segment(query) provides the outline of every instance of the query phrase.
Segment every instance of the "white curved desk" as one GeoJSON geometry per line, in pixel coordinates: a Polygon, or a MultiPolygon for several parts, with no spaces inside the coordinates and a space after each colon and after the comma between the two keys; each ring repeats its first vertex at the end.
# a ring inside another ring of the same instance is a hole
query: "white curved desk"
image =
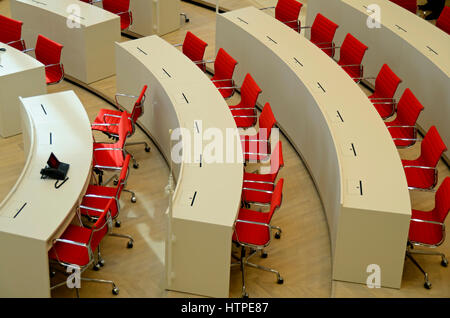
{"type": "Polygon", "coordinates": [[[333,279],[361,283],[365,283],[368,275],[366,269],[369,264],[378,264],[381,268],[381,285],[400,288],[411,210],[406,180],[399,155],[383,122],[363,92],[338,65],[308,40],[272,17],[252,7],[217,15],[216,38],[216,48],[223,48],[238,61],[235,79],[241,84],[246,73],[250,73],[263,91],[259,98],[260,104],[270,102],[278,123],[302,157],[314,180],[324,206],[329,228],[333,258],[333,279]]]}
{"type": "Polygon", "coordinates": [[[0,264],[0,297],[50,297],[50,288],[47,251],[51,248],[52,240],[60,235],[71,221],[74,215],[74,208],[88,183],[90,178],[92,158],[92,135],[89,119],[81,103],[73,91],[25,98],[21,99],[24,146],[27,158],[25,166],[18,180],[7,196],[0,204],[0,254],[2,258],[0,264]],[[51,151],[55,154],[59,160],[71,164],[67,175],[69,179],[58,189],[54,188],[55,180],[40,180],[40,170],[45,166],[51,151]]]}
{"type": "Polygon", "coordinates": [[[28,48],[33,48],[36,44],[37,36],[41,34],[63,45],[62,56],[61,60],[64,66],[65,73],[71,77],[84,83],[88,84],[105,78],[114,75],[114,43],[120,40],[120,18],[116,15],[99,8],[77,0],[11,0],[11,12],[12,18],[17,19],[23,22],[22,36],[28,48]]]}
{"type": "MultiPolygon", "coordinates": [[[[231,240],[233,225],[239,208],[243,175],[242,152],[237,128],[225,101],[207,76],[179,50],[157,36],[151,36],[135,40],[116,44],[117,68],[117,84],[118,92],[136,95],[146,83],[149,87],[144,106],[145,112],[139,121],[158,144],[164,156],[170,161],[169,129],[183,128],[183,163],[174,166],[174,174],[177,180],[173,204],[172,232],[174,239],[170,248],[170,244],[166,244],[166,269],[170,278],[167,289],[215,297],[229,297],[231,240]],[[206,154],[208,141],[203,142],[204,150],[195,155],[193,145],[189,143],[189,135],[192,141],[202,135],[209,128],[216,128],[225,138],[227,127],[234,133],[232,140],[236,146],[235,158],[241,158],[230,163],[208,163],[206,154]],[[188,150],[191,150],[192,162],[188,159],[188,150]],[[171,259],[172,269],[168,268],[171,259]],[[200,165],[200,153],[203,157],[200,165]]],[[[131,111],[132,104],[126,106],[127,110],[131,111]]]]}
{"type": "Polygon", "coordinates": [[[397,5],[387,0],[310,0],[308,4],[307,25],[311,25],[316,15],[320,12],[339,25],[336,33],[335,42],[341,44],[347,32],[352,34],[369,47],[363,61],[365,76],[376,76],[384,63],[388,64],[403,81],[398,88],[396,96],[397,101],[406,87],[411,89],[424,106],[424,110],[418,118],[418,123],[425,132],[433,125],[435,125],[446,144],[450,145],[450,36],[432,24],[397,5]],[[380,28],[367,28],[367,20],[373,13],[367,9],[371,5],[378,5],[381,13],[380,28]]]}
{"type": "Polygon", "coordinates": [[[0,100],[0,137],[7,137],[21,133],[20,105],[19,96],[25,97],[46,94],[45,72],[44,65],[32,57],[3,43],[0,43],[0,48],[5,48],[7,51],[0,51],[0,85],[1,89],[0,100]]]}

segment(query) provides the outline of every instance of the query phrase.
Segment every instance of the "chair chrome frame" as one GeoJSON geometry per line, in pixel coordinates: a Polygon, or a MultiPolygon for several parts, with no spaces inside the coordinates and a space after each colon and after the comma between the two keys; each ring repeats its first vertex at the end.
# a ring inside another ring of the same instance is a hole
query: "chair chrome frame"
{"type": "Polygon", "coordinates": [[[404,169],[408,168],[419,169],[434,170],[434,181],[433,185],[428,188],[421,188],[409,186],[408,187],[409,190],[416,190],[425,191],[429,191],[434,189],[438,181],[438,172],[437,167],[422,166],[408,165],[404,165],[403,167],[404,169]]]}
{"type": "MultiPolygon", "coordinates": [[[[9,43],[5,43],[6,45],[10,45],[14,43],[20,42],[22,46],[23,47],[25,48],[26,47],[25,42],[22,38],[21,39],[8,42],[9,43]]],[[[23,52],[26,50],[22,51],[23,52]]]]}
{"type": "MultiPolygon", "coordinates": [[[[61,71],[61,77],[57,82],[47,83],[47,85],[53,85],[58,84],[64,80],[65,75],[64,68],[62,63],[54,63],[56,64],[52,64],[44,65],[45,69],[46,69],[49,67],[55,66],[59,66],[61,71]]],[[[35,51],[35,48],[31,48],[21,51],[24,53],[30,52],[31,51],[35,51]]]]}
{"type": "Polygon", "coordinates": [[[411,141],[411,143],[407,145],[403,146],[400,146],[396,145],[397,149],[398,148],[404,149],[412,147],[417,141],[418,140],[417,135],[417,128],[414,124],[414,126],[408,125],[394,125],[390,126],[385,126],[389,129],[394,128],[413,128],[414,130],[413,134],[413,138],[392,138],[395,144],[395,140],[406,141],[411,141]]]}

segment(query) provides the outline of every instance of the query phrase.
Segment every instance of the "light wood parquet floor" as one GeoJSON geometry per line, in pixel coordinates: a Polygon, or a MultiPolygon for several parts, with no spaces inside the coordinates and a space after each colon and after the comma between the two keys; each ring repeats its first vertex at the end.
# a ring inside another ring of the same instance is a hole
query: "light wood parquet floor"
{"type": "MultiPolygon", "coordinates": [[[[402,288],[399,290],[383,288],[374,290],[363,285],[331,281],[330,245],[326,220],[318,194],[306,168],[297,154],[286,139],[282,136],[285,165],[279,175],[285,178],[284,203],[272,221],[283,228],[282,240],[274,240],[267,250],[269,257],[257,261],[264,265],[279,269],[285,280],[285,284],[277,285],[273,274],[250,269],[246,271],[247,288],[251,297],[450,297],[450,270],[440,266],[438,257],[416,257],[429,273],[434,286],[430,291],[422,288],[423,276],[410,262],[406,260],[402,288]]],[[[119,297],[196,297],[192,295],[165,291],[164,286],[164,243],[166,232],[166,220],[164,215],[168,202],[164,190],[168,176],[167,165],[155,146],[151,144],[152,149],[149,154],[139,147],[131,148],[141,166],[138,170],[131,168],[128,186],[136,192],[138,201],[132,205],[126,192],[122,195],[122,227],[117,232],[131,234],[135,239],[134,249],[126,249],[126,240],[109,236],[102,245],[102,254],[107,264],[98,272],[89,269],[85,273],[85,277],[113,279],[120,288],[119,297]]],[[[182,43],[186,30],[190,30],[209,43],[205,58],[213,58],[215,50],[215,13],[182,1],[182,10],[187,13],[191,21],[179,30],[162,37],[171,43],[182,43]]],[[[22,135],[0,140],[0,166],[5,173],[0,180],[0,200],[4,197],[15,182],[24,164],[22,135]]],[[[48,93],[73,89],[85,107],[90,119],[94,118],[100,108],[112,108],[106,102],[86,90],[65,81],[57,85],[48,87],[48,93]]],[[[109,286],[92,283],[84,283],[80,293],[80,297],[113,297],[109,286]]],[[[411,196],[414,209],[432,209],[434,202],[432,193],[414,192],[411,196]]],[[[116,93],[115,76],[92,84],[92,88],[110,97],[116,93]]],[[[231,269],[230,297],[240,297],[241,280],[239,270],[231,269]]],[[[74,291],[62,287],[52,292],[52,297],[74,297],[74,291]]],[[[413,158],[418,154],[419,144],[410,149],[400,151],[402,158],[413,158]]],[[[439,183],[450,171],[444,163],[439,162],[439,183]]],[[[0,13],[9,16],[9,0],[0,0],[0,13]]],[[[138,140],[148,139],[139,129],[131,139],[138,140]]],[[[439,249],[450,255],[450,243],[446,242],[439,249]]],[[[53,281],[60,281],[64,277],[58,274],[53,281]]],[[[236,96],[230,103],[235,102],[240,97],[236,96]]],[[[124,42],[130,39],[122,38],[124,42]]]]}

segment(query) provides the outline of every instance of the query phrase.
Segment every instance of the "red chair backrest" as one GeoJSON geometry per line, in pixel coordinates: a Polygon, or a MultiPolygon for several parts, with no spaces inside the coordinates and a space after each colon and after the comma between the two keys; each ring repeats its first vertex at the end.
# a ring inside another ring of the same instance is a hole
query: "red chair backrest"
{"type": "Polygon", "coordinates": [[[5,43],[5,44],[14,41],[19,41],[14,43],[8,44],[11,46],[19,50],[24,50],[25,48],[22,44],[19,40],[21,40],[21,33],[23,22],[16,20],[0,15],[0,42],[5,43]]]}
{"type": "Polygon", "coordinates": [[[214,78],[217,79],[232,79],[233,74],[235,68],[237,64],[237,61],[227,53],[224,49],[220,48],[218,51],[214,65],[214,78]]]}
{"type": "Polygon", "coordinates": [[[270,137],[272,127],[276,124],[276,120],[273,114],[270,104],[267,102],[264,107],[260,115],[259,120],[259,130],[258,134],[263,133],[267,139],[270,137]]]}
{"type": "Polygon", "coordinates": [[[338,25],[324,16],[322,14],[318,13],[312,25],[311,30],[311,42],[316,43],[330,43],[326,47],[330,47],[334,37],[336,31],[338,27],[338,25]]]}
{"type": "Polygon", "coordinates": [[[111,206],[115,199],[111,198],[106,205],[104,210],[95,223],[92,228],[91,236],[90,237],[89,244],[94,252],[96,250],[95,249],[109,230],[109,224],[106,223],[110,221],[111,220],[107,220],[110,218],[110,212],[111,206]]]}
{"type": "Polygon", "coordinates": [[[446,177],[443,182],[440,186],[438,190],[436,191],[434,212],[436,213],[438,217],[438,221],[442,223],[444,222],[450,210],[450,177],[446,177]]]}
{"type": "MultiPolygon", "coordinates": [[[[189,31],[186,34],[183,44],[182,48],[182,52],[190,59],[194,62],[199,62],[203,60],[205,51],[208,44],[189,31]]],[[[196,64],[203,70],[204,70],[204,64],[196,64]]]]}
{"type": "Polygon", "coordinates": [[[272,195],[270,207],[270,211],[268,215],[267,223],[270,223],[272,217],[277,208],[281,207],[282,199],[282,195],[284,180],[283,178],[280,178],[276,185],[272,195]]]}
{"type": "Polygon", "coordinates": [[[134,105],[131,115],[131,119],[134,125],[139,117],[143,114],[144,109],[143,106],[143,102],[145,99],[145,94],[148,87],[147,85],[144,85],[139,96],[134,105]]]}
{"type": "Polygon", "coordinates": [[[241,101],[240,105],[243,107],[247,107],[250,108],[255,106],[259,95],[262,91],[249,73],[245,76],[241,89],[241,101]]]}
{"type": "Polygon", "coordinates": [[[341,46],[339,64],[344,65],[360,65],[366,51],[369,48],[361,42],[349,33],[348,33],[345,38],[341,46]]]}
{"type": "Polygon", "coordinates": [[[64,46],[42,35],[38,35],[35,49],[35,53],[36,59],[45,65],[55,64],[59,64],[61,59],[61,53],[64,46]]]}
{"type": "Polygon", "coordinates": [[[132,22],[132,14],[129,10],[130,6],[130,0],[102,0],[103,5],[103,9],[115,14],[119,14],[120,13],[121,24],[121,28],[122,30],[127,28],[132,22]]]}
{"type": "Polygon", "coordinates": [[[404,125],[414,126],[420,113],[424,108],[422,105],[409,88],[406,88],[403,94],[398,103],[397,108],[397,115],[396,119],[404,125]]]}
{"type": "Polygon", "coordinates": [[[379,97],[388,98],[393,98],[397,89],[398,85],[403,81],[393,72],[387,64],[384,64],[381,69],[376,79],[375,84],[375,92],[379,97]]]}
{"type": "Polygon", "coordinates": [[[447,148],[440,136],[435,126],[431,126],[421,143],[421,155],[420,155],[423,159],[426,165],[430,167],[436,167],[437,164],[441,156],[447,149],[447,148]]]}
{"type": "Polygon", "coordinates": [[[389,0],[392,2],[415,14],[416,14],[417,10],[417,0],[389,0]]]}
{"type": "Polygon", "coordinates": [[[131,156],[130,154],[127,154],[123,163],[116,190],[116,198],[120,199],[120,196],[124,187],[125,187],[128,174],[128,169],[131,156]]]}
{"type": "Polygon", "coordinates": [[[300,11],[303,4],[295,0],[278,0],[275,10],[275,18],[280,21],[284,23],[288,26],[292,28],[297,29],[297,22],[288,22],[290,21],[294,21],[298,20],[300,11]]]}
{"type": "Polygon", "coordinates": [[[282,142],[278,141],[274,149],[271,154],[270,161],[271,159],[271,174],[275,175],[279,172],[280,168],[284,166],[284,162],[282,150],[282,142]]]}
{"type": "Polygon", "coordinates": [[[436,26],[447,33],[450,34],[450,8],[449,6],[445,6],[439,17],[436,22],[436,26]]]}

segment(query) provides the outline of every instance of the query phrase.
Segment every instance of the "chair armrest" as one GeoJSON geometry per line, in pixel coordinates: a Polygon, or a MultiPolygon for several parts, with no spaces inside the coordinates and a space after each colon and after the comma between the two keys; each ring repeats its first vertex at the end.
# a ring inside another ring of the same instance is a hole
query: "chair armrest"
{"type": "Polygon", "coordinates": [[[45,67],[60,66],[63,64],[59,63],[54,63],[56,64],[51,64],[45,65],[45,67]]]}
{"type": "Polygon", "coordinates": [[[201,61],[196,61],[193,63],[198,64],[213,63],[216,61],[214,60],[199,60],[201,61]]]}
{"type": "Polygon", "coordinates": [[[250,188],[244,187],[241,189],[249,191],[254,191],[259,192],[272,194],[273,192],[274,191],[265,190],[250,188]]]}
{"type": "Polygon", "coordinates": [[[251,115],[247,116],[241,115],[233,115],[233,118],[257,118],[257,115],[251,115]]]}
{"type": "Polygon", "coordinates": [[[393,128],[415,128],[416,130],[416,126],[404,125],[394,125],[390,126],[386,126],[388,129],[393,128]]]}
{"type": "Polygon", "coordinates": [[[94,195],[96,194],[87,194],[83,196],[86,197],[90,197],[104,199],[110,199],[114,198],[115,200],[115,197],[113,196],[96,195],[94,195]]]}
{"type": "Polygon", "coordinates": [[[273,185],[276,183],[272,182],[262,181],[249,180],[245,180],[245,178],[243,182],[246,183],[254,183],[269,184],[273,185]]]}
{"type": "Polygon", "coordinates": [[[65,239],[62,239],[58,238],[53,240],[53,245],[58,242],[67,244],[74,245],[87,248],[88,246],[87,244],[65,239]]]}
{"type": "Polygon", "coordinates": [[[403,166],[403,168],[412,168],[421,169],[432,170],[436,170],[436,168],[434,167],[421,166],[405,165],[407,166],[403,166]]]}
{"type": "Polygon", "coordinates": [[[8,45],[9,45],[13,43],[20,42],[24,41],[22,40],[24,39],[20,39],[18,40],[11,41],[7,43],[4,43],[8,45]]]}
{"type": "Polygon", "coordinates": [[[220,80],[210,80],[213,82],[218,82],[229,81],[233,81],[233,79],[222,79],[220,80]]]}
{"type": "Polygon", "coordinates": [[[91,128],[95,126],[117,126],[120,124],[114,124],[102,123],[99,123],[95,124],[91,124],[91,128]]]}
{"type": "Polygon", "coordinates": [[[412,219],[409,221],[413,222],[426,223],[432,224],[439,225],[443,227],[446,226],[443,223],[434,221],[427,220],[417,219],[412,219]]]}
{"type": "Polygon", "coordinates": [[[107,147],[105,148],[97,148],[93,150],[96,151],[100,151],[107,150],[111,150],[115,151],[118,150],[122,151],[124,149],[120,148],[107,147]]]}
{"type": "Polygon", "coordinates": [[[245,223],[249,224],[265,226],[269,228],[270,230],[270,224],[260,222],[250,221],[246,220],[236,219],[235,223],[245,223]]]}
{"type": "Polygon", "coordinates": [[[253,108],[244,108],[246,107],[242,108],[238,107],[240,108],[230,108],[230,111],[239,110],[255,110],[254,106],[253,108]]]}
{"type": "Polygon", "coordinates": [[[26,53],[30,51],[34,51],[36,49],[34,48],[28,48],[30,49],[26,49],[21,52],[26,53]]]}
{"type": "Polygon", "coordinates": [[[183,44],[181,43],[177,43],[179,44],[175,44],[172,46],[177,47],[183,46],[183,44]]]}
{"type": "Polygon", "coordinates": [[[274,9],[277,7],[273,6],[268,7],[260,8],[259,10],[263,11],[264,10],[270,9],[274,9]]]}

